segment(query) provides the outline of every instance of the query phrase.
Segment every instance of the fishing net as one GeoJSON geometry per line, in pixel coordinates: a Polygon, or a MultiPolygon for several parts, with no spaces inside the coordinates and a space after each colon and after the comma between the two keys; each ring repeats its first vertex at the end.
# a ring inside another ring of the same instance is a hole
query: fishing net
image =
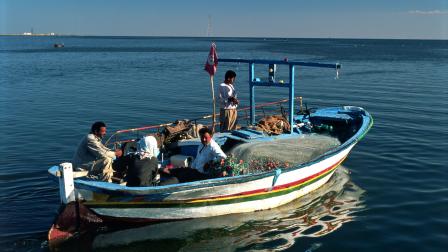
{"type": "Polygon", "coordinates": [[[229,158],[222,162],[220,166],[221,170],[226,170],[227,176],[233,176],[243,174],[257,173],[278,168],[286,168],[296,166],[312,160],[341,144],[337,138],[325,135],[310,134],[293,139],[282,139],[266,142],[258,142],[241,144],[232,149],[229,154],[229,158]]]}

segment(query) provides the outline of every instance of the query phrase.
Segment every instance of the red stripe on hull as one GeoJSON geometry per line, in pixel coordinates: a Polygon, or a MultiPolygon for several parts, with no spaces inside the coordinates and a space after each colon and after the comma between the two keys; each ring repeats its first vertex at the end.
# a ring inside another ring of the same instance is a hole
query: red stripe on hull
{"type": "Polygon", "coordinates": [[[217,199],[221,198],[248,195],[260,193],[268,191],[277,191],[278,190],[287,188],[301,184],[313,179],[337,167],[347,156],[344,156],[343,158],[336,163],[318,173],[312,175],[303,179],[286,184],[277,186],[275,186],[270,190],[270,188],[258,189],[250,191],[247,191],[239,193],[220,196],[213,197],[199,198],[194,200],[198,200],[217,199]]]}

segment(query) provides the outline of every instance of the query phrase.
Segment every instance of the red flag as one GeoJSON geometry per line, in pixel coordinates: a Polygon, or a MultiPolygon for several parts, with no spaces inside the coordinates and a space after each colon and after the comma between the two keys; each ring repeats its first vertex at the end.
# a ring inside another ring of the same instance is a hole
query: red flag
{"type": "Polygon", "coordinates": [[[214,75],[217,69],[218,61],[217,53],[216,51],[216,47],[215,43],[212,43],[211,46],[209,54],[207,60],[205,64],[204,70],[206,71],[212,76],[214,75]]]}

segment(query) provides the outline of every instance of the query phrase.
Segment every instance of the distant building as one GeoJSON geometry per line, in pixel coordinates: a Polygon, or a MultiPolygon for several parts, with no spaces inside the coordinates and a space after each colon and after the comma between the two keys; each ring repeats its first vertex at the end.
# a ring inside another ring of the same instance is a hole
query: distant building
{"type": "Polygon", "coordinates": [[[26,32],[22,33],[22,35],[31,36],[56,36],[56,33],[52,32],[48,33],[37,33],[29,32],[26,32]]]}

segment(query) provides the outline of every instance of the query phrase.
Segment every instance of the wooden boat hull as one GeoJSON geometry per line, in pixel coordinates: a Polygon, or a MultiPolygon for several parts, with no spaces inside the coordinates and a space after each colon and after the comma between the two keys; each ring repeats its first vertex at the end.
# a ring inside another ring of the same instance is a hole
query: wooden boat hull
{"type": "Polygon", "coordinates": [[[121,197],[119,201],[88,201],[83,203],[99,215],[106,216],[132,218],[147,218],[161,220],[169,220],[206,217],[263,210],[278,207],[302,196],[318,188],[327,182],[338,166],[348,154],[351,147],[347,150],[327,159],[312,165],[293,171],[283,173],[279,175],[274,186],[272,186],[275,175],[253,181],[231,185],[214,186],[213,188],[195,188],[187,191],[194,191],[195,197],[190,199],[186,200],[185,193],[174,193],[166,196],[164,201],[146,201],[133,196],[121,197]]]}

